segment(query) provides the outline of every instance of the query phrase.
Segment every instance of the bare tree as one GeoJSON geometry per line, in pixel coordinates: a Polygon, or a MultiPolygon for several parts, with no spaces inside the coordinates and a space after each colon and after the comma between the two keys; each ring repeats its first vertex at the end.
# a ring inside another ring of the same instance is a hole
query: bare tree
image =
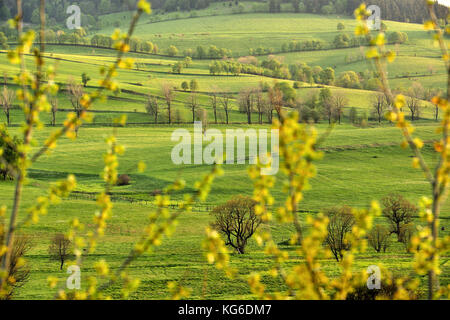
{"type": "Polygon", "coordinates": [[[344,112],[344,108],[348,105],[348,100],[343,93],[337,93],[333,95],[331,99],[331,102],[333,105],[334,112],[338,119],[338,123],[341,124],[341,118],[344,112]]]}
{"type": "Polygon", "coordinates": [[[191,92],[191,93],[186,104],[187,107],[191,110],[192,114],[192,120],[193,124],[195,122],[196,110],[199,104],[198,103],[198,97],[196,93],[195,92],[191,92]]]}
{"type": "Polygon", "coordinates": [[[157,98],[155,96],[149,95],[149,96],[146,103],[146,110],[149,115],[154,118],[155,124],[158,124],[159,106],[157,98]]]}
{"type": "Polygon", "coordinates": [[[253,102],[253,96],[252,98],[253,93],[253,89],[251,88],[245,88],[240,91],[238,99],[239,107],[241,111],[246,113],[247,115],[247,120],[248,124],[252,124],[252,120],[253,102]]]}
{"type": "Polygon", "coordinates": [[[218,96],[218,91],[217,87],[213,87],[210,98],[211,100],[211,104],[213,109],[215,125],[216,124],[218,123],[217,118],[217,114],[218,96]]]}
{"type": "Polygon", "coordinates": [[[368,242],[371,247],[377,252],[380,253],[381,251],[386,252],[387,249],[389,245],[389,238],[390,234],[389,230],[385,227],[380,225],[377,225],[369,232],[368,237],[368,242]]]}
{"type": "Polygon", "coordinates": [[[423,99],[424,95],[424,90],[423,86],[419,83],[418,82],[414,82],[411,87],[408,91],[408,96],[410,97],[406,99],[406,103],[408,108],[409,108],[411,115],[411,119],[412,121],[417,120],[420,116],[422,106],[421,99],[423,99]]]}
{"type": "Polygon", "coordinates": [[[48,249],[51,258],[59,261],[60,263],[60,270],[64,269],[63,268],[64,262],[69,258],[72,253],[71,246],[71,242],[65,235],[61,234],[56,234],[52,239],[48,249]]]}
{"type": "Polygon", "coordinates": [[[396,234],[400,243],[401,237],[401,231],[403,226],[408,224],[412,221],[413,215],[417,213],[418,209],[401,195],[393,194],[382,199],[383,207],[383,214],[389,221],[391,226],[390,233],[392,234],[396,234]]]}
{"type": "Polygon", "coordinates": [[[277,113],[279,119],[281,119],[281,112],[283,105],[283,93],[278,88],[272,89],[274,88],[269,88],[268,92],[268,96],[270,105],[269,111],[271,112],[270,119],[273,119],[273,111],[275,110],[277,113]]]}
{"type": "MultiPolygon", "coordinates": [[[[78,118],[82,114],[80,113],[84,110],[81,104],[81,100],[84,94],[82,85],[75,83],[72,78],[68,83],[67,86],[67,92],[73,108],[78,118]]],[[[76,135],[78,135],[78,133],[79,127],[77,126],[75,130],[76,135]]]]}
{"type": "Polygon", "coordinates": [[[373,113],[376,117],[377,118],[379,123],[381,123],[387,108],[387,102],[385,97],[384,94],[376,94],[373,98],[372,103],[372,107],[373,113]]]}
{"type": "MultiPolygon", "coordinates": [[[[32,247],[32,242],[30,236],[20,235],[15,237],[12,248],[10,260],[9,261],[8,274],[7,279],[14,279],[7,289],[8,290],[4,296],[4,299],[8,300],[12,298],[16,290],[24,285],[29,280],[30,274],[30,269],[28,265],[20,263],[23,258],[32,247]]],[[[3,241],[4,233],[0,233],[0,243],[4,243],[3,241]]]]}
{"type": "Polygon", "coordinates": [[[161,89],[162,89],[162,93],[166,101],[168,110],[168,119],[170,125],[172,122],[172,116],[171,109],[172,101],[174,100],[175,94],[173,87],[170,83],[163,83],[161,89]]]}
{"type": "Polygon", "coordinates": [[[412,222],[407,224],[403,225],[402,224],[400,231],[399,242],[403,244],[407,253],[411,251],[411,240],[415,232],[415,227],[412,222]]]}
{"type": "Polygon", "coordinates": [[[351,246],[350,242],[347,239],[347,235],[352,229],[355,222],[355,218],[350,207],[343,207],[341,208],[332,208],[325,210],[325,214],[329,217],[328,232],[326,242],[338,262],[343,258],[344,252],[350,250],[351,246]]]}
{"type": "MultiPolygon", "coordinates": [[[[2,104],[3,110],[6,116],[8,127],[11,123],[10,114],[10,112],[12,108],[12,104],[15,97],[15,92],[11,90],[8,89],[6,85],[4,85],[3,89],[0,96],[0,103],[2,104]]],[[[5,81],[6,83],[6,78],[5,81]]]]}
{"type": "Polygon", "coordinates": [[[439,117],[439,104],[434,103],[434,97],[438,97],[441,96],[442,92],[438,89],[435,89],[429,88],[424,90],[424,100],[432,102],[434,106],[434,117],[435,121],[438,121],[439,117]]]}
{"type": "Polygon", "coordinates": [[[226,119],[226,124],[229,124],[229,104],[231,97],[231,95],[227,93],[224,93],[220,98],[220,102],[224,110],[226,119]]]}
{"type": "Polygon", "coordinates": [[[258,123],[261,124],[263,123],[263,115],[266,107],[265,106],[265,105],[267,102],[264,98],[262,91],[259,87],[254,90],[255,103],[258,114],[258,123]]]}
{"type": "Polygon", "coordinates": [[[56,97],[52,97],[50,100],[51,108],[52,117],[52,121],[51,122],[52,126],[56,126],[56,114],[58,110],[58,99],[56,97]]]}
{"type": "Polygon", "coordinates": [[[256,202],[249,197],[237,196],[226,203],[213,209],[212,213],[211,213],[215,220],[211,226],[226,237],[226,245],[233,247],[239,254],[244,254],[246,245],[248,241],[260,225],[261,225],[262,221],[260,217],[256,215],[254,209],[256,202]]]}

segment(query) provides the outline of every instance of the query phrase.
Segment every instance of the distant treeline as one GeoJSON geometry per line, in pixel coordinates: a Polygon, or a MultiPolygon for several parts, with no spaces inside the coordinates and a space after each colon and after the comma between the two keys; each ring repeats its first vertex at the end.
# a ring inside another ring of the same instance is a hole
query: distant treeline
{"type": "MultiPolygon", "coordinates": [[[[254,5],[254,10],[261,12],[265,11],[275,13],[285,11],[322,14],[338,14],[353,15],[354,10],[364,1],[360,0],[260,0],[258,5],[254,5]]],[[[98,15],[133,10],[136,6],[137,0],[76,0],[46,0],[46,11],[50,23],[63,23],[67,17],[66,11],[68,6],[77,3],[80,7],[85,19],[90,20],[97,19],[98,15]]],[[[370,5],[378,5],[381,9],[383,20],[390,20],[408,22],[421,23],[428,18],[428,13],[423,0],[370,0],[370,5]]],[[[241,1],[235,0],[151,0],[152,8],[161,12],[188,11],[207,8],[213,2],[223,2],[224,6],[237,7],[242,7],[241,1]]],[[[24,18],[25,23],[37,23],[39,19],[39,0],[27,0],[23,2],[24,18]]],[[[0,0],[0,22],[4,22],[15,15],[17,11],[16,0],[0,0]]],[[[436,12],[439,18],[443,19],[447,17],[448,10],[445,6],[437,5],[436,12]]]]}

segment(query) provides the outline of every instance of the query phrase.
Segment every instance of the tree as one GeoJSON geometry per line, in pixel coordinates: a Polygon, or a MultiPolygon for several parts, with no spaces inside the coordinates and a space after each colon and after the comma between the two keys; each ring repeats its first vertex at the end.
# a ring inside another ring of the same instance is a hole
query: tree
{"type": "Polygon", "coordinates": [[[338,119],[338,123],[341,124],[341,118],[343,114],[344,110],[348,103],[348,100],[343,93],[337,93],[333,95],[331,99],[332,107],[338,119]]]}
{"type": "Polygon", "coordinates": [[[349,119],[350,123],[354,124],[357,123],[358,116],[358,112],[356,108],[354,107],[352,107],[349,112],[349,119]]]}
{"type": "Polygon", "coordinates": [[[178,50],[175,46],[171,45],[170,45],[167,52],[169,56],[174,57],[172,56],[176,56],[178,54],[178,50]]]}
{"type": "Polygon", "coordinates": [[[402,225],[400,231],[399,242],[403,244],[407,253],[411,251],[411,240],[414,234],[416,229],[413,223],[407,223],[409,224],[402,225]]]}
{"type": "Polygon", "coordinates": [[[230,94],[226,93],[220,96],[220,102],[224,110],[226,119],[226,123],[228,126],[229,122],[229,102],[231,98],[230,94]]]}
{"type": "MultiPolygon", "coordinates": [[[[78,117],[80,117],[81,113],[83,110],[83,108],[81,104],[81,100],[84,94],[83,89],[81,85],[77,84],[72,80],[69,80],[68,84],[67,85],[67,92],[73,108],[78,117]]],[[[75,132],[77,137],[78,135],[79,126],[76,126],[75,132]]]]}
{"type": "Polygon", "coordinates": [[[189,68],[189,67],[192,63],[192,58],[190,56],[186,56],[188,57],[185,57],[183,61],[184,67],[189,68]]]}
{"type": "Polygon", "coordinates": [[[385,227],[380,225],[377,225],[369,232],[368,237],[368,242],[371,247],[378,253],[383,252],[381,251],[386,252],[387,249],[389,245],[389,238],[390,234],[389,230],[385,227]]]}
{"type": "Polygon", "coordinates": [[[417,208],[402,196],[397,194],[393,194],[386,197],[382,199],[383,209],[383,214],[388,220],[390,224],[390,234],[396,234],[399,242],[400,242],[401,238],[401,231],[404,226],[408,224],[412,221],[413,215],[417,214],[418,210],[417,208]]]}
{"type": "Polygon", "coordinates": [[[269,111],[270,113],[270,121],[269,119],[270,123],[272,119],[272,114],[274,110],[277,112],[279,120],[281,117],[281,113],[283,106],[283,95],[281,91],[277,88],[270,88],[268,91],[268,96],[270,107],[269,111]]]}
{"type": "MultiPolygon", "coordinates": [[[[9,266],[7,269],[7,279],[14,279],[14,282],[10,283],[9,287],[7,287],[7,292],[3,295],[1,299],[10,300],[13,296],[16,290],[24,285],[29,281],[30,275],[30,268],[28,264],[24,264],[21,262],[26,254],[31,250],[32,246],[32,242],[30,236],[19,235],[14,238],[10,259],[9,262],[9,266]]],[[[2,229],[0,232],[0,243],[4,243],[4,238],[5,234],[2,229]]],[[[1,221],[0,226],[3,227],[4,225],[3,221],[1,221]]]]}
{"type": "Polygon", "coordinates": [[[384,116],[384,114],[387,108],[387,102],[385,96],[382,94],[376,94],[372,99],[372,107],[373,113],[376,117],[377,118],[379,123],[381,124],[381,122],[384,116]]]}
{"type": "Polygon", "coordinates": [[[19,155],[19,151],[17,148],[22,142],[16,137],[12,138],[9,134],[4,126],[0,126],[0,150],[2,150],[2,154],[0,154],[0,174],[3,180],[12,179],[16,176],[16,172],[18,168],[19,155]]]}
{"type": "Polygon", "coordinates": [[[182,70],[184,66],[184,63],[182,62],[179,62],[175,63],[172,67],[172,72],[177,74],[181,74],[182,70]]]}
{"type": "Polygon", "coordinates": [[[56,97],[52,97],[50,100],[51,108],[52,117],[51,124],[52,126],[56,126],[56,114],[58,110],[58,99],[56,97]]]}
{"type": "Polygon", "coordinates": [[[185,91],[187,91],[189,88],[189,83],[187,81],[183,81],[181,85],[181,88],[185,91]]]}
{"type": "Polygon", "coordinates": [[[8,50],[9,49],[8,40],[4,33],[2,32],[0,32],[0,48],[4,50],[8,50]]]}
{"type": "Polygon", "coordinates": [[[82,76],[82,82],[85,88],[86,86],[87,88],[87,83],[92,79],[85,73],[83,73],[82,76]]]}
{"type": "Polygon", "coordinates": [[[171,105],[175,95],[174,92],[173,86],[169,83],[163,83],[161,88],[162,92],[163,95],[166,101],[168,112],[168,119],[170,125],[172,123],[171,112],[171,105]]]}
{"type": "Polygon", "coordinates": [[[72,253],[71,248],[71,242],[65,235],[61,234],[56,234],[52,239],[49,246],[48,251],[51,259],[52,259],[56,260],[60,262],[60,270],[64,269],[63,268],[64,262],[70,257],[72,253]]]}
{"type": "Polygon", "coordinates": [[[159,107],[157,98],[154,96],[152,96],[150,95],[147,100],[146,105],[146,110],[149,115],[154,118],[155,125],[156,124],[158,124],[159,107]]]}
{"type": "Polygon", "coordinates": [[[196,110],[198,106],[198,98],[196,93],[194,92],[193,91],[190,95],[186,104],[187,107],[191,110],[192,114],[192,120],[193,124],[195,122],[196,110]]]}
{"type": "Polygon", "coordinates": [[[421,100],[424,96],[424,89],[422,85],[418,82],[414,82],[410,88],[409,87],[408,93],[407,93],[409,97],[406,100],[406,104],[411,114],[411,119],[412,121],[417,120],[420,116],[422,105],[421,100]]]}
{"type": "Polygon", "coordinates": [[[337,30],[340,31],[346,30],[345,29],[345,25],[341,22],[339,22],[337,26],[337,30]]]}
{"type": "Polygon", "coordinates": [[[255,209],[256,202],[249,197],[237,196],[228,202],[213,209],[211,214],[214,219],[212,226],[213,228],[225,236],[226,240],[225,244],[232,247],[240,254],[244,254],[248,241],[260,225],[262,222],[261,218],[255,214],[255,209]]]}
{"type": "Polygon", "coordinates": [[[334,122],[335,111],[333,103],[332,94],[330,89],[328,88],[322,88],[319,95],[320,102],[324,116],[328,119],[329,124],[331,124],[333,120],[334,122]]]}
{"type": "Polygon", "coordinates": [[[197,80],[193,79],[190,82],[190,90],[194,92],[197,91],[198,91],[199,87],[197,80]]]}
{"type": "Polygon", "coordinates": [[[210,95],[211,104],[213,109],[215,125],[216,124],[218,123],[217,118],[217,114],[218,96],[218,88],[214,87],[211,91],[211,97],[210,95]]]}
{"type": "Polygon", "coordinates": [[[8,89],[6,85],[4,85],[3,89],[0,95],[0,103],[2,104],[3,110],[6,116],[8,127],[11,123],[10,114],[10,112],[12,108],[12,104],[15,97],[15,92],[11,90],[8,89]]]}
{"type": "Polygon", "coordinates": [[[344,251],[348,251],[351,247],[351,243],[347,240],[347,234],[350,233],[355,223],[355,218],[350,207],[346,207],[338,208],[336,207],[325,210],[325,214],[329,217],[329,223],[327,227],[328,233],[326,240],[325,240],[329,247],[335,258],[338,262],[342,259],[344,255],[344,251]]]}
{"type": "Polygon", "coordinates": [[[247,120],[248,124],[252,124],[253,101],[252,97],[253,93],[253,89],[249,88],[245,88],[240,91],[238,98],[238,102],[240,111],[246,113],[247,115],[247,120]]]}

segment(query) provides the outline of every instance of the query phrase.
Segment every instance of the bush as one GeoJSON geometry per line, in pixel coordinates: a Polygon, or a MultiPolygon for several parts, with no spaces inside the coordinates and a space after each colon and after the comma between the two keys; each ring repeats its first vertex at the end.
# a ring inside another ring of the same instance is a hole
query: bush
{"type": "Polygon", "coordinates": [[[126,186],[130,184],[131,179],[128,175],[124,174],[123,174],[119,176],[117,180],[117,186],[126,186]]]}
{"type": "Polygon", "coordinates": [[[368,242],[371,247],[377,252],[380,253],[381,251],[386,252],[387,249],[389,245],[389,238],[390,234],[388,229],[383,226],[378,225],[370,231],[368,235],[368,242]]]}
{"type": "Polygon", "coordinates": [[[246,245],[248,241],[260,225],[262,221],[260,217],[256,215],[254,209],[256,202],[249,197],[237,196],[226,203],[213,209],[211,213],[215,220],[212,224],[212,227],[226,237],[225,245],[233,247],[239,254],[244,254],[246,245]]]}
{"type": "MultiPolygon", "coordinates": [[[[367,300],[371,300],[384,299],[393,300],[395,295],[399,289],[397,284],[397,280],[394,276],[393,278],[386,280],[381,280],[381,289],[369,289],[367,284],[363,284],[354,288],[353,292],[349,293],[346,300],[360,300],[358,301],[367,300]]],[[[408,288],[404,284],[403,288],[407,293],[410,300],[416,300],[419,298],[417,292],[406,289],[408,288]]]]}
{"type": "Polygon", "coordinates": [[[351,208],[345,206],[341,208],[334,207],[336,208],[325,209],[325,214],[329,217],[328,232],[326,242],[338,262],[343,258],[344,252],[350,250],[351,245],[346,238],[348,233],[352,230],[352,228],[355,223],[355,219],[351,208]]]}

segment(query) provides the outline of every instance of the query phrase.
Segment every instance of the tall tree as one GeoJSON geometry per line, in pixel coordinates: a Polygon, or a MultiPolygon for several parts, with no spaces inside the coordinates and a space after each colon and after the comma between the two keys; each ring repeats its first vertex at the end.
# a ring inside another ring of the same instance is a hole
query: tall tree
{"type": "Polygon", "coordinates": [[[169,83],[163,83],[161,88],[162,92],[163,95],[166,101],[168,113],[168,120],[170,125],[172,122],[172,116],[171,118],[172,113],[171,112],[171,108],[172,102],[175,96],[173,86],[169,83]]]}

